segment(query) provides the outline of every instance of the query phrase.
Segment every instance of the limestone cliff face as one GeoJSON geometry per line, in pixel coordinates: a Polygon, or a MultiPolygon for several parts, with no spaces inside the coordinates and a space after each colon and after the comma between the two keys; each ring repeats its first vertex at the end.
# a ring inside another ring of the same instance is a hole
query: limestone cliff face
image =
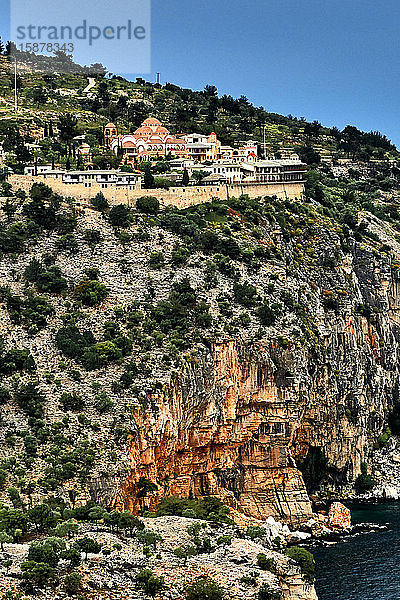
{"type": "Polygon", "coordinates": [[[377,307],[372,319],[353,312],[345,296],[336,311],[327,312],[315,311],[314,324],[319,331],[314,345],[287,340],[282,344],[275,341],[245,342],[238,339],[215,342],[209,353],[203,353],[158,396],[150,397],[148,406],[136,414],[137,431],[130,439],[131,474],[122,489],[118,502],[135,510],[139,507],[137,483],[141,475],[159,484],[158,491],[145,501],[153,508],[161,495],[182,496],[216,494],[232,507],[250,517],[264,519],[270,515],[293,524],[307,521],[312,513],[308,493],[315,488],[325,491],[346,491],[359,473],[361,462],[369,460],[372,443],[381,433],[387,412],[397,392],[399,342],[399,329],[393,314],[398,301],[398,282],[384,261],[378,260],[368,251],[358,249],[342,263],[337,273],[347,276],[353,289],[353,300],[377,307]]]}
{"type": "MultiPolygon", "coordinates": [[[[68,444],[75,448],[89,437],[97,453],[83,486],[74,476],[61,488],[67,503],[71,490],[82,503],[90,498],[105,505],[115,504],[136,510],[144,505],[153,508],[160,497],[173,494],[182,496],[216,494],[243,516],[261,519],[271,516],[297,525],[311,516],[310,492],[349,492],[364,460],[371,465],[371,449],[384,428],[388,411],[398,396],[400,338],[399,315],[400,300],[399,269],[400,246],[391,227],[370,216],[367,225],[376,238],[346,236],[338,226],[316,213],[306,221],[294,211],[284,229],[262,218],[254,236],[245,231],[243,218],[234,211],[230,215],[231,241],[253,249],[251,263],[232,261],[230,274],[207,271],[212,256],[196,249],[186,263],[176,266],[171,257],[183,239],[168,230],[139,221],[131,230],[132,244],[120,244],[111,226],[102,214],[83,208],[79,215],[77,233],[80,251],[73,256],[57,254],[57,262],[70,286],[65,296],[52,295],[53,312],[46,327],[32,335],[22,323],[14,324],[5,301],[0,303],[0,328],[8,349],[29,349],[36,363],[39,386],[46,398],[45,415],[50,424],[65,418],[60,395],[77,393],[85,398],[85,414],[92,426],[73,410],[68,410],[68,444]],[[97,340],[109,339],[110,323],[133,341],[132,355],[124,362],[116,361],[87,372],[80,361],[67,357],[56,347],[55,339],[73,299],[73,291],[88,269],[96,269],[110,293],[100,306],[81,307],[76,316],[80,330],[90,329],[97,340]],[[195,330],[187,350],[170,350],[171,332],[165,334],[149,309],[168,299],[173,284],[188,278],[198,297],[207,302],[213,326],[195,330]],[[234,290],[236,280],[257,291],[256,304],[240,304],[234,290]],[[275,321],[262,327],[258,310],[264,300],[277,307],[275,321]],[[138,499],[138,482],[142,476],[157,484],[157,492],[138,499]],[[101,242],[92,249],[84,244],[83,233],[92,227],[100,232],[101,242]],[[156,271],[149,268],[149,257],[156,251],[166,257],[166,266],[156,271]],[[103,414],[98,408],[97,389],[105,392],[113,407],[103,414]],[[123,374],[132,375],[132,383],[122,384],[123,374]],[[135,374],[125,371],[127,361],[133,364],[135,374]],[[379,251],[383,243],[389,251],[379,251]]],[[[21,297],[26,295],[24,272],[33,257],[42,260],[56,251],[57,234],[40,236],[40,245],[29,247],[15,259],[7,254],[0,259],[0,283],[21,297]]],[[[28,430],[28,419],[13,397],[6,407],[0,439],[4,459],[9,453],[6,432],[28,430]]],[[[46,471],[53,438],[38,446],[38,456],[29,473],[35,483],[46,471]]],[[[13,391],[15,375],[8,375],[7,386],[13,391]]],[[[33,376],[23,372],[17,376],[25,383],[33,376]]],[[[42,499],[41,486],[36,486],[35,502],[42,499]]],[[[8,487],[17,483],[11,473],[2,497],[8,487]]],[[[23,440],[17,440],[17,452],[24,452],[23,440]]]]}
{"type": "Polygon", "coordinates": [[[138,475],[143,474],[160,484],[159,494],[187,496],[191,493],[196,495],[217,494],[233,507],[248,515],[262,519],[270,515],[280,515],[296,521],[306,519],[312,513],[302,477],[291,456],[291,439],[305,409],[303,401],[298,401],[298,389],[296,385],[277,384],[274,375],[275,369],[267,348],[245,346],[235,341],[214,344],[212,355],[201,357],[197,363],[188,368],[183,379],[179,379],[157,399],[153,419],[139,422],[137,435],[131,439],[132,475],[122,493],[122,501],[135,509],[135,485],[138,475]]]}

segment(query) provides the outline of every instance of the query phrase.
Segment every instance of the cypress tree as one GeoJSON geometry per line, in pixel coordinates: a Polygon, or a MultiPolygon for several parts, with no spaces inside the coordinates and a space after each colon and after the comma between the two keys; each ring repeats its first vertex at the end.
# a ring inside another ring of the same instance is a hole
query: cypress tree
{"type": "Polygon", "coordinates": [[[154,186],[154,177],[151,171],[151,170],[150,166],[146,166],[144,174],[144,186],[146,189],[153,188],[154,186]]]}
{"type": "Polygon", "coordinates": [[[189,175],[187,169],[185,168],[183,173],[182,182],[182,186],[187,186],[189,183],[189,175]]]}

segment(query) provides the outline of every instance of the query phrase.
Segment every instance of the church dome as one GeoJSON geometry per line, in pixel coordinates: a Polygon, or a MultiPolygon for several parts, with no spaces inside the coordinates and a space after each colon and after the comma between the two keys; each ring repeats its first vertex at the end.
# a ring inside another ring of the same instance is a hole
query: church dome
{"type": "Polygon", "coordinates": [[[142,125],[136,130],[134,135],[145,135],[152,134],[153,132],[153,130],[148,126],[142,125]]]}
{"type": "Polygon", "coordinates": [[[160,121],[158,119],[151,117],[143,121],[142,126],[147,125],[155,125],[160,126],[162,125],[160,121]]]}

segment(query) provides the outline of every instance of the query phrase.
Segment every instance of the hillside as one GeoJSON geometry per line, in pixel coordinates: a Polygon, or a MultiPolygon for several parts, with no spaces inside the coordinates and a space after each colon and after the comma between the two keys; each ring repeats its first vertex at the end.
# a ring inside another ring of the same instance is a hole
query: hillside
{"type": "MultiPolygon", "coordinates": [[[[291,539],[277,525],[279,541],[257,529],[268,517],[317,535],[329,524],[322,502],[367,493],[386,494],[385,468],[373,471],[392,434],[400,433],[399,367],[400,336],[399,323],[400,215],[398,211],[399,170],[397,149],[379,133],[367,134],[351,128],[339,132],[255,108],[244,99],[217,98],[214,88],[197,93],[168,84],[161,88],[147,83],[101,78],[85,96],[86,77],[26,74],[21,77],[19,114],[12,115],[10,78],[3,65],[0,83],[1,108],[0,135],[16,173],[31,159],[25,143],[37,139],[36,159],[75,162],[71,147],[72,135],[83,133],[102,157],[102,125],[111,118],[122,128],[133,129],[147,114],[155,115],[176,131],[215,131],[229,144],[251,136],[261,142],[265,122],[272,131],[267,144],[304,152],[310,164],[304,201],[234,198],[224,203],[216,200],[182,210],[160,207],[148,189],[135,208],[98,201],[77,207],[73,198],[60,198],[43,184],[34,184],[28,196],[8,184],[5,175],[1,184],[0,283],[1,384],[0,389],[0,535],[3,589],[19,584],[28,597],[63,597],[65,576],[71,569],[82,574],[84,598],[121,598],[121,590],[129,589],[128,599],[153,595],[136,577],[144,567],[168,578],[168,594],[177,599],[190,598],[184,590],[199,573],[213,576],[234,599],[246,595],[263,600],[316,598],[306,570],[309,558],[290,561],[277,551],[291,539]],[[260,567],[256,555],[264,548],[277,564],[260,567]],[[192,531],[190,543],[186,528],[196,516],[205,533],[192,531]],[[104,543],[104,554],[91,542],[78,542],[85,535],[104,543]],[[237,554],[247,555],[248,576],[239,568],[237,554]],[[148,534],[152,528],[161,532],[164,542],[148,534]],[[186,550],[175,556],[172,551],[184,543],[186,550]],[[86,546],[90,561],[79,562],[86,546]],[[260,595],[263,580],[271,589],[260,595]],[[178,568],[176,579],[165,567],[178,568]],[[167,517],[177,519],[171,530],[167,517]],[[226,558],[224,577],[218,575],[226,558]]],[[[166,593],[154,583],[154,597],[164,598],[166,593]]]]}

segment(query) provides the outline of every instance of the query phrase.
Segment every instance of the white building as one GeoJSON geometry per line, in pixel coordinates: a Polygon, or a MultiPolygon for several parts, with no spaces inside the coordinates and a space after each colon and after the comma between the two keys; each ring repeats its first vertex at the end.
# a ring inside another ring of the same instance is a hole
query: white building
{"type": "Polygon", "coordinates": [[[82,184],[86,187],[91,187],[92,184],[101,185],[102,188],[106,188],[116,186],[122,186],[129,187],[129,189],[141,189],[143,175],[140,173],[130,173],[113,170],[89,170],[85,171],[71,171],[65,172],[62,178],[63,183],[68,184],[82,184]]]}
{"type": "Polygon", "coordinates": [[[219,160],[210,165],[202,165],[201,170],[206,172],[212,175],[224,177],[224,178],[231,183],[236,182],[240,182],[246,176],[247,172],[241,163],[226,161],[219,160]]]}
{"type": "MultiPolygon", "coordinates": [[[[45,169],[39,171],[40,167],[38,167],[37,175],[45,179],[59,179],[65,184],[81,184],[89,188],[93,185],[99,185],[103,188],[123,186],[132,189],[142,189],[143,174],[138,172],[132,173],[113,170],[98,170],[72,171],[45,169]]],[[[24,174],[31,175],[35,175],[35,167],[27,167],[24,174]]]]}
{"type": "MultiPolygon", "coordinates": [[[[52,165],[38,165],[36,166],[32,165],[24,168],[24,174],[27,175],[42,175],[46,174],[50,172],[55,172],[55,170],[53,170],[52,165]]],[[[66,172],[64,171],[56,171],[59,172],[66,172]]]]}
{"type": "Polygon", "coordinates": [[[269,160],[257,161],[253,163],[242,163],[243,168],[248,172],[243,182],[275,183],[273,182],[304,182],[304,174],[307,166],[299,160],[291,159],[277,159],[275,160],[269,160]]]}

